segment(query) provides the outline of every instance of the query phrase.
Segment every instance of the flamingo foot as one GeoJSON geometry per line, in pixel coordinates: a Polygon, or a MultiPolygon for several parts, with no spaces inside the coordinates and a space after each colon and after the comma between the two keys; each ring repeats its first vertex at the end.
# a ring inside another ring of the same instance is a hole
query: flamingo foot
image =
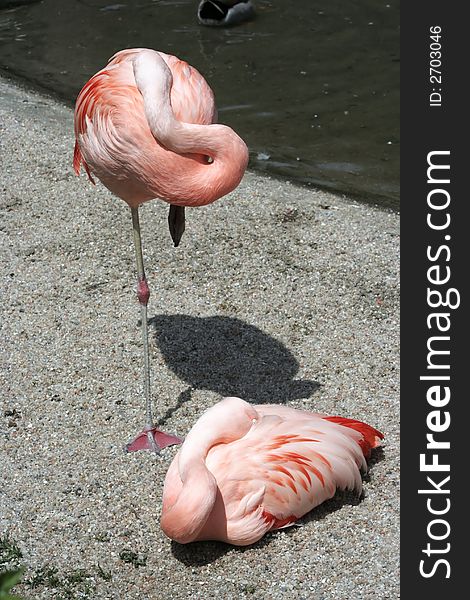
{"type": "Polygon", "coordinates": [[[132,452],[142,450],[149,450],[153,451],[157,454],[159,454],[160,450],[171,445],[181,444],[183,440],[176,436],[161,431],[153,426],[146,426],[132,441],[127,444],[125,448],[127,452],[132,452]]]}

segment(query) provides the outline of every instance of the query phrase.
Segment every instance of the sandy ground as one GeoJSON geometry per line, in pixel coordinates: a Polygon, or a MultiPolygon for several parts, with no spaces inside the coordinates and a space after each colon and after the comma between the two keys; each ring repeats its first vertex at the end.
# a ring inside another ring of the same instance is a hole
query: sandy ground
{"type": "Polygon", "coordinates": [[[14,589],[26,598],[175,599],[219,598],[398,599],[399,524],[398,405],[398,215],[349,200],[248,173],[237,190],[211,207],[188,210],[186,231],[180,248],[174,250],[166,226],[167,206],[157,200],[141,209],[146,264],[152,293],[150,302],[152,373],[158,416],[165,429],[184,436],[199,415],[224,395],[238,395],[251,402],[286,402],[293,406],[365,420],[385,433],[384,449],[374,455],[361,500],[343,493],[304,518],[298,526],[268,535],[254,546],[242,549],[218,543],[174,544],[159,529],[163,478],[176,449],[167,447],[159,458],[149,453],[124,454],[123,446],[144,423],[138,302],[136,303],[131,222],[128,208],[100,185],[94,187],[72,173],[72,111],[54,101],[0,80],[0,161],[2,292],[2,396],[0,414],[0,535],[8,535],[22,550],[26,584],[14,589]]]}

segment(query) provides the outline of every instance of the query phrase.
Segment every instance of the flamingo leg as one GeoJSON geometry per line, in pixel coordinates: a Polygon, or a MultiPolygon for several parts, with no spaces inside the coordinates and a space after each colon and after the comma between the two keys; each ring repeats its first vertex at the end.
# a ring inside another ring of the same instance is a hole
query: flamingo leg
{"type": "Polygon", "coordinates": [[[178,247],[182,236],[185,230],[185,206],[170,205],[168,220],[169,228],[172,239],[175,247],[178,247]]]}
{"type": "Polygon", "coordinates": [[[126,449],[129,452],[146,449],[151,450],[158,454],[161,449],[169,445],[181,443],[182,441],[177,437],[163,432],[157,429],[154,425],[152,410],[150,379],[150,357],[148,335],[148,327],[147,308],[150,292],[147,282],[144,269],[141,236],[138,208],[131,208],[138,282],[137,287],[137,295],[141,308],[141,326],[144,355],[144,392],[146,407],[146,424],[144,428],[131,442],[127,444],[126,449]]]}

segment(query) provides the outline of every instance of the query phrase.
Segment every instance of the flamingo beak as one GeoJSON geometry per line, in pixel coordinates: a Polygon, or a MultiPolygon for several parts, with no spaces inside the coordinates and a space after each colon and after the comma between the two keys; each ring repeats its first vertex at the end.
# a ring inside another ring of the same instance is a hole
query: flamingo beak
{"type": "Polygon", "coordinates": [[[178,247],[182,236],[185,230],[185,206],[170,205],[168,220],[169,230],[175,247],[178,247]]]}

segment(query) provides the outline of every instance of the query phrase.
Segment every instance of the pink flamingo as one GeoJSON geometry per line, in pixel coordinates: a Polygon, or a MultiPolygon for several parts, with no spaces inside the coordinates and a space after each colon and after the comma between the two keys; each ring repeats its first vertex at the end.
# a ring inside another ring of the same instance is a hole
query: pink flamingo
{"type": "Polygon", "coordinates": [[[251,405],[238,398],[226,398],[204,413],[192,428],[170,466],[164,484],[161,526],[166,535],[180,543],[186,543],[198,540],[218,540],[237,545],[247,545],[256,542],[268,531],[287,527],[318,505],[333,496],[337,489],[362,489],[360,470],[366,468],[366,461],[371,449],[379,445],[384,435],[367,424],[352,419],[325,416],[278,405],[251,405]]]}
{"type": "Polygon", "coordinates": [[[143,203],[156,197],[170,203],[169,228],[175,247],[179,244],[185,225],[184,207],[206,205],[229,193],[240,183],[248,162],[248,150],[241,138],[229,127],[215,123],[217,113],[212,90],[198,71],[176,57],[147,49],[128,49],[116,53],[106,66],[91,78],[78,95],[75,110],[75,148],[73,164],[78,176],[82,164],[93,184],[93,174],[110,190],[131,207],[138,281],[137,294],[140,303],[144,354],[144,384],[147,419],[145,428],[127,447],[128,451],[151,449],[157,452],[165,446],[182,442],[179,438],[160,431],[154,425],[151,403],[147,308],[150,293],[144,270],[138,208],[143,203]]]}

